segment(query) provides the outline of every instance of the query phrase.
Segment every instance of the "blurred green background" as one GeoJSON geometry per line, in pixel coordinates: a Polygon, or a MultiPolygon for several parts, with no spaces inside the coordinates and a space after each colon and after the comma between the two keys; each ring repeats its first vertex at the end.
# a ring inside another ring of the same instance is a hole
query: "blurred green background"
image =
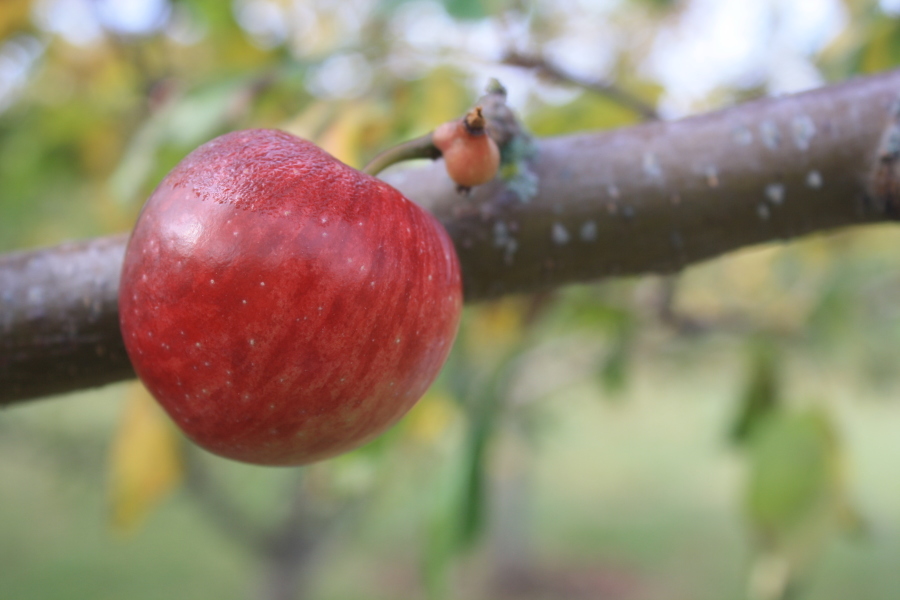
{"type": "MultiPolygon", "coordinates": [[[[347,456],[303,469],[269,469],[226,462],[185,445],[137,384],[129,383],[8,408],[0,414],[0,598],[441,599],[893,599],[900,596],[900,403],[896,348],[900,346],[900,236],[894,226],[869,227],[746,251],[689,269],[679,277],[616,280],[468,307],[456,348],[438,383],[404,421],[380,440],[347,456]]],[[[580,0],[576,2],[481,0],[6,0],[0,4],[0,252],[127,230],[154,184],[188,151],[222,132],[245,127],[278,127],[309,138],[351,165],[360,166],[380,150],[460,115],[495,76],[508,88],[511,104],[534,133],[550,135],[634,124],[641,117],[591,84],[611,84],[671,118],[892,68],[900,62],[900,2],[867,0],[580,0]],[[506,63],[512,52],[541,58],[559,77],[506,63]]]]}

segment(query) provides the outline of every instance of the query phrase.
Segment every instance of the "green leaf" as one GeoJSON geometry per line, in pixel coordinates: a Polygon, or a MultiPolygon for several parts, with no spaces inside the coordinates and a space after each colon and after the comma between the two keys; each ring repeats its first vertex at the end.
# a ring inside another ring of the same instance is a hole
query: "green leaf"
{"type": "Polygon", "coordinates": [[[837,441],[831,423],[823,412],[814,410],[798,414],[773,413],[762,423],[758,425],[751,439],[750,468],[746,500],[749,519],[756,530],[766,539],[776,539],[791,533],[821,508],[830,504],[837,488],[837,441]]]}
{"type": "Polygon", "coordinates": [[[489,7],[486,8],[484,0],[443,0],[444,7],[451,16],[458,19],[469,20],[474,20],[486,18],[490,13],[489,7]]]}
{"type": "Polygon", "coordinates": [[[613,394],[623,391],[628,384],[628,372],[630,360],[631,334],[623,334],[617,338],[604,360],[600,370],[600,380],[606,392],[613,394]]]}
{"type": "Polygon", "coordinates": [[[732,428],[730,438],[736,443],[746,442],[756,426],[777,409],[780,401],[780,358],[777,347],[769,340],[753,341],[749,354],[746,381],[741,395],[739,412],[732,428]]]}
{"type": "Polygon", "coordinates": [[[486,522],[485,509],[487,501],[487,490],[485,464],[486,450],[495,428],[498,404],[496,394],[486,394],[474,415],[474,420],[471,426],[466,447],[466,460],[460,498],[459,526],[458,539],[459,550],[469,549],[476,541],[484,530],[486,522]]]}

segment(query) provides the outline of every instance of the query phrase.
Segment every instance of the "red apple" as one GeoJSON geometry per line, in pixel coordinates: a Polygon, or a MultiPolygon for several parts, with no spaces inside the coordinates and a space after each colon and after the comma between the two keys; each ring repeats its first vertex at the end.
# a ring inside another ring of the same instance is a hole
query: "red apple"
{"type": "Polygon", "coordinates": [[[193,151],[165,178],[146,203],[127,247],[118,302],[122,331],[128,353],[141,380],[190,439],[215,454],[250,463],[281,465],[303,464],[330,457],[372,440],[402,417],[430,386],[448,355],[457,330],[462,301],[459,263],[449,236],[437,220],[386,183],[348,167],[309,142],[276,130],[247,130],[224,135],[193,151]]]}

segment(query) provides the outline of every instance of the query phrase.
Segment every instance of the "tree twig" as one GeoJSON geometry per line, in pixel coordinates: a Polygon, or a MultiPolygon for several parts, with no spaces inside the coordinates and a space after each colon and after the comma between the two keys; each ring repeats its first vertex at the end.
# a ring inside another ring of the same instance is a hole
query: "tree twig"
{"type": "Polygon", "coordinates": [[[540,76],[560,83],[569,84],[603,95],[635,112],[645,120],[658,120],[659,116],[655,108],[651,105],[612,82],[598,79],[590,79],[578,76],[565,70],[561,66],[551,63],[541,56],[529,55],[516,52],[510,52],[504,58],[502,62],[506,64],[533,70],[540,76]]]}

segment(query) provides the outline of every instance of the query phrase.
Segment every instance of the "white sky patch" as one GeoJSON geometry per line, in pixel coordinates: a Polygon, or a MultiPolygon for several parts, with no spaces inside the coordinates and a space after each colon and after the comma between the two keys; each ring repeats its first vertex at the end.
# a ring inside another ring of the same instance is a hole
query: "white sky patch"
{"type": "Polygon", "coordinates": [[[786,46],[801,54],[810,55],[823,49],[830,41],[834,39],[847,24],[848,16],[843,4],[838,0],[792,0],[788,2],[773,0],[769,0],[779,22],[776,28],[776,38],[786,46]]]}
{"type": "Polygon", "coordinates": [[[714,89],[727,86],[742,87],[766,84],[772,93],[795,91],[821,84],[821,78],[809,57],[828,44],[846,24],[848,16],[840,0],[758,0],[751,2],[740,0],[693,0],[677,22],[661,31],[645,68],[668,89],[663,108],[668,117],[688,113],[714,89]]]}
{"type": "Polygon", "coordinates": [[[235,2],[234,9],[235,17],[242,28],[250,34],[258,45],[263,48],[272,48],[284,42],[289,34],[288,25],[283,8],[278,3],[267,0],[243,0],[235,2]]]}
{"type": "Polygon", "coordinates": [[[34,66],[42,54],[44,49],[43,44],[34,37],[26,35],[19,35],[11,38],[4,42],[0,43],[0,112],[7,109],[15,100],[19,92],[23,89],[34,66]]]}
{"type": "Polygon", "coordinates": [[[359,53],[352,52],[333,55],[328,58],[312,72],[308,80],[308,86],[311,92],[320,96],[338,98],[348,98],[359,97],[369,90],[372,80],[372,73],[370,65],[363,55],[359,53]]]}
{"type": "Polygon", "coordinates": [[[669,90],[677,90],[677,95],[692,98],[704,96],[717,86],[742,80],[746,81],[753,75],[755,59],[763,52],[769,29],[766,3],[758,1],[753,2],[712,0],[694,0],[674,27],[664,28],[658,36],[647,67],[669,90]]]}
{"type": "Polygon", "coordinates": [[[171,12],[170,0],[39,0],[35,5],[33,11],[35,20],[42,29],[59,35],[73,45],[86,46],[98,42],[104,34],[104,27],[116,33],[128,35],[147,35],[162,29],[166,24],[171,12]]]}
{"type": "Polygon", "coordinates": [[[40,0],[34,7],[34,17],[40,28],[46,31],[58,34],[66,39],[70,43],[81,46],[89,45],[99,40],[103,33],[92,6],[88,0],[40,0]]]}
{"type": "Polygon", "coordinates": [[[117,33],[129,35],[146,35],[162,29],[165,25],[171,12],[171,7],[168,0],[95,0],[96,14],[102,24],[107,28],[117,33]]]}
{"type": "Polygon", "coordinates": [[[879,5],[882,11],[889,15],[894,16],[900,15],[900,0],[880,0],[879,5]]]}
{"type": "Polygon", "coordinates": [[[562,35],[544,44],[543,54],[551,63],[565,65],[566,71],[574,75],[588,79],[598,79],[598,74],[607,73],[613,68],[617,55],[618,32],[610,25],[600,22],[576,25],[572,30],[568,30],[562,35]]]}

